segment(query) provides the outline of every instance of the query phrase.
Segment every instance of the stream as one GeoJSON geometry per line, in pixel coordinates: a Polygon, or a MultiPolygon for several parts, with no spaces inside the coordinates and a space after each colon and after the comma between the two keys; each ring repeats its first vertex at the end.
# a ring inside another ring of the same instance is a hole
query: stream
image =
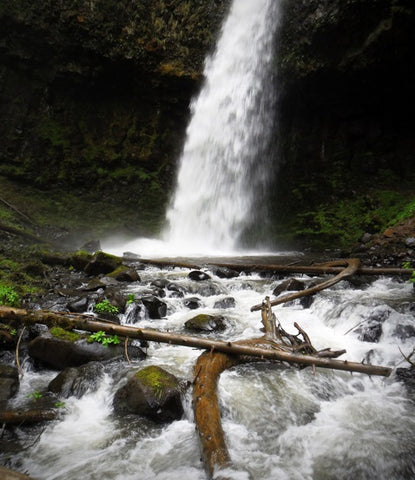
{"type": "MultiPolygon", "coordinates": [[[[286,479],[408,479],[415,477],[415,396],[393,375],[387,378],[320,369],[314,375],[311,368],[302,369],[269,362],[239,366],[222,374],[218,387],[225,435],[235,468],[228,478],[261,480],[286,479]]],[[[184,418],[167,425],[159,425],[134,415],[120,417],[113,414],[112,401],[116,390],[125,383],[127,373],[149,365],[157,365],[191,382],[193,367],[200,351],[192,348],[151,343],[148,349],[148,357],[143,361],[110,364],[98,388],[89,390],[82,398],[68,397],[61,418],[46,425],[43,430],[19,429],[25,448],[13,456],[12,466],[39,480],[66,479],[148,480],[203,480],[207,478],[202,465],[192,412],[190,388],[183,397],[184,418]]],[[[358,278],[353,282],[344,281],[317,294],[309,307],[305,308],[299,300],[273,309],[282,326],[291,333],[296,333],[293,323],[297,322],[309,335],[316,348],[347,349],[342,359],[395,367],[408,367],[399,350],[408,353],[412,350],[415,299],[413,284],[382,277],[373,279],[358,278]],[[374,322],[381,325],[382,333],[378,342],[362,341],[362,335],[374,322]]],[[[196,282],[188,278],[188,269],[147,267],[140,272],[141,280],[127,285],[124,293],[143,293],[156,278],[165,278],[183,287],[187,296],[197,296],[203,305],[198,310],[190,310],[168,289],[163,299],[168,305],[167,316],[159,320],[151,320],[145,315],[134,317],[129,310],[120,317],[123,323],[184,333],[184,322],[199,313],[222,314],[226,319],[228,327],[224,332],[212,334],[215,338],[230,340],[257,337],[261,326],[260,312],[250,312],[250,307],[262,301],[283,280],[251,274],[228,279],[219,278],[209,271],[210,280],[196,282]],[[234,297],[236,306],[229,308],[214,308],[214,303],[226,297],[234,297]]],[[[25,401],[29,392],[44,390],[58,372],[38,371],[26,367],[19,394],[12,400],[15,407],[25,401]]],[[[297,279],[309,281],[309,277],[300,274],[297,279]]]]}

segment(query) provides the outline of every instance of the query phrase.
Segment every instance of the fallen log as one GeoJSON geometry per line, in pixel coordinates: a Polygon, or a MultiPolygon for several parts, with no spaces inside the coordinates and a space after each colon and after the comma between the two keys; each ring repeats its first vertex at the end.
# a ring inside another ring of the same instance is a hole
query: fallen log
{"type": "MultiPolygon", "coordinates": [[[[174,267],[194,269],[198,269],[211,266],[222,268],[226,268],[240,272],[266,272],[286,274],[309,274],[314,275],[337,274],[343,270],[342,266],[337,266],[330,262],[321,264],[305,265],[262,264],[238,263],[205,262],[195,263],[181,261],[145,259],[141,259],[137,260],[141,263],[161,267],[174,267]]],[[[395,276],[410,277],[412,273],[412,269],[408,269],[396,267],[367,267],[359,266],[355,273],[361,275],[372,275],[376,276],[387,275],[395,276]]]]}
{"type": "Polygon", "coordinates": [[[41,422],[54,420],[58,417],[59,413],[57,410],[52,410],[48,409],[44,410],[39,410],[26,410],[0,411],[0,424],[5,424],[8,426],[26,424],[40,423],[41,422]]]}
{"type": "Polygon", "coordinates": [[[34,480],[33,478],[19,472],[14,471],[1,466],[0,467],[0,478],[3,480],[34,480]]]}
{"type": "Polygon", "coordinates": [[[252,346],[241,345],[236,342],[223,341],[150,329],[144,329],[130,326],[110,324],[90,319],[85,315],[64,315],[60,312],[44,311],[36,311],[0,306],[0,319],[10,322],[14,325],[18,324],[31,325],[38,323],[44,324],[50,327],[57,325],[67,329],[76,329],[93,332],[103,331],[108,334],[137,339],[218,351],[234,355],[242,355],[260,357],[261,359],[274,360],[302,365],[336,369],[345,371],[365,373],[371,375],[390,376],[392,368],[327,358],[323,358],[277,350],[271,346],[269,349],[252,346]]]}
{"type": "MultiPolygon", "coordinates": [[[[271,301],[271,306],[275,306],[299,298],[306,296],[310,296],[322,290],[330,287],[344,279],[349,277],[356,273],[360,265],[360,260],[358,259],[353,258],[349,259],[336,261],[324,265],[331,266],[345,265],[347,266],[334,277],[310,288],[290,294],[286,295],[281,298],[271,301]]],[[[259,304],[251,307],[251,311],[261,310],[263,304],[259,304]]]]}

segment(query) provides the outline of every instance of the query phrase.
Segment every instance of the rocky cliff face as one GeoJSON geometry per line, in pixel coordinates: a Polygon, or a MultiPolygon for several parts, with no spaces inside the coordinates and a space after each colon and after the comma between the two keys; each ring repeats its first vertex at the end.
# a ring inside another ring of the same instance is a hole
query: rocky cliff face
{"type": "MultiPolygon", "coordinates": [[[[190,99],[199,86],[204,58],[212,48],[230,0],[42,0],[3,0],[0,5],[0,135],[0,174],[41,187],[93,190],[117,202],[131,201],[154,216],[161,216],[174,177],[175,163],[183,141],[190,99]]],[[[356,202],[358,213],[385,207],[385,199],[370,193],[374,186],[390,190],[413,179],[414,151],[414,121],[409,106],[414,99],[413,55],[415,14],[411,0],[282,0],[284,18],[278,39],[276,65],[278,71],[279,127],[275,137],[275,162],[279,165],[271,200],[273,217],[278,220],[274,234],[287,232],[330,239],[343,235],[345,218],[336,218],[339,209],[356,202]]],[[[356,227],[355,231],[376,231],[385,219],[372,220],[376,214],[356,227]]],[[[401,202],[401,194],[389,196],[386,202],[401,202]]]]}
{"type": "Polygon", "coordinates": [[[284,0],[284,18],[279,38],[279,61],[280,129],[278,141],[280,166],[276,182],[276,216],[282,211],[281,226],[299,229],[308,234],[339,237],[345,229],[376,231],[385,220],[375,209],[383,210],[387,216],[392,203],[401,201],[400,193],[390,194],[414,180],[414,118],[409,107],[414,101],[415,72],[413,59],[415,13],[413,3],[407,0],[351,0],[345,1],[327,0],[284,0]],[[348,208],[361,218],[340,218],[348,208]],[[293,222],[296,213],[300,213],[293,222]]]}
{"type": "Polygon", "coordinates": [[[49,187],[93,189],[117,201],[135,201],[138,207],[150,208],[155,216],[161,214],[172,179],[174,164],[180,149],[188,116],[189,100],[200,82],[204,58],[212,47],[229,2],[218,0],[143,0],[136,2],[125,0],[4,0],[0,6],[0,135],[2,139],[0,174],[44,188],[49,187]]]}

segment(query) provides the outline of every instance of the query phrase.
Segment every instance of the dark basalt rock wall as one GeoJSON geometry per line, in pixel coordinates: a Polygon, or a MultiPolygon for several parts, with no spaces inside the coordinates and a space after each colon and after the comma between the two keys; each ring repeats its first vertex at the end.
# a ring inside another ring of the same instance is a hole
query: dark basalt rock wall
{"type": "Polygon", "coordinates": [[[365,189],[382,188],[396,188],[414,178],[415,151],[414,118],[410,106],[415,100],[414,88],[415,76],[413,53],[415,42],[415,12],[413,2],[406,0],[283,0],[284,19],[278,40],[279,98],[279,168],[274,190],[275,215],[280,216],[281,226],[292,221],[293,213],[313,210],[318,206],[349,198],[365,189]]]}
{"type": "MultiPolygon", "coordinates": [[[[134,202],[138,209],[150,209],[153,216],[161,216],[174,179],[175,163],[180,151],[189,114],[189,101],[200,85],[204,58],[212,47],[231,0],[37,0],[3,0],[0,5],[0,174],[41,187],[80,188],[101,194],[118,202],[134,202]]],[[[277,41],[276,69],[278,73],[278,128],[275,135],[275,162],[278,166],[271,197],[271,217],[279,227],[274,234],[305,228],[307,221],[296,214],[317,209],[324,203],[333,203],[363,189],[393,182],[395,186],[413,179],[414,152],[414,121],[410,106],[414,99],[413,47],[415,43],[415,18],[413,2],[406,0],[282,0],[283,20],[277,41]]]]}
{"type": "Polygon", "coordinates": [[[183,141],[190,99],[200,84],[204,58],[212,48],[228,3],[220,0],[143,0],[136,2],[125,0],[3,0],[0,6],[0,135],[2,142],[0,153],[0,174],[43,187],[57,186],[69,189],[77,187],[102,191],[109,196],[118,196],[118,201],[136,201],[138,206],[152,203],[157,206],[155,214],[160,213],[173,177],[174,165],[183,141]]]}

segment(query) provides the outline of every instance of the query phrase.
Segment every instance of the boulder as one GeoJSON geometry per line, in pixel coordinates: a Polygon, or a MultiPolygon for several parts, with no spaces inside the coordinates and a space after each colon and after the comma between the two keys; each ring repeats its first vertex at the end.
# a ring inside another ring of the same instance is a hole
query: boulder
{"type": "Polygon", "coordinates": [[[17,368],[9,365],[0,364],[0,402],[6,401],[13,397],[17,393],[19,386],[19,377],[17,368]]]}
{"type": "Polygon", "coordinates": [[[88,275],[93,275],[108,274],[112,272],[118,268],[121,264],[121,260],[117,257],[107,254],[103,252],[96,253],[85,267],[84,270],[88,275]]]}
{"type": "Polygon", "coordinates": [[[191,271],[188,275],[188,278],[195,281],[202,281],[209,280],[211,277],[206,273],[201,271],[193,270],[195,271],[191,271]]]}
{"type": "MultiPolygon", "coordinates": [[[[124,358],[125,354],[124,349],[124,345],[109,345],[105,346],[100,343],[95,342],[89,343],[86,338],[81,337],[70,339],[61,338],[54,336],[49,332],[37,337],[28,344],[28,352],[30,357],[56,369],[63,369],[69,367],[76,367],[94,361],[101,361],[112,360],[118,358],[124,358]]],[[[145,357],[144,353],[140,348],[129,345],[128,352],[130,359],[141,359],[145,357]]]]}
{"type": "Polygon", "coordinates": [[[236,298],[230,297],[226,297],[216,301],[214,304],[214,308],[216,308],[221,309],[219,308],[225,309],[234,308],[236,304],[235,299],[236,298]]]}
{"type": "Polygon", "coordinates": [[[79,399],[89,390],[95,390],[103,376],[104,372],[104,368],[100,362],[91,362],[79,367],[69,367],[65,369],[48,384],[48,391],[52,392],[62,397],[69,398],[67,397],[74,396],[79,399]]]}
{"type": "Polygon", "coordinates": [[[122,282],[132,282],[141,281],[140,277],[136,270],[133,268],[122,265],[114,271],[109,274],[109,276],[116,279],[117,281],[122,282]]]}
{"type": "Polygon", "coordinates": [[[181,383],[175,376],[160,367],[154,366],[149,366],[134,373],[127,382],[127,384],[119,389],[114,396],[113,405],[115,412],[121,414],[130,413],[144,416],[158,422],[167,422],[177,420],[181,418],[183,414],[183,407],[181,401],[181,383]]]}
{"type": "Polygon", "coordinates": [[[162,302],[158,297],[151,295],[147,295],[149,296],[142,297],[141,300],[147,311],[150,319],[160,319],[166,316],[167,311],[167,307],[166,303],[162,302]]]}
{"type": "Polygon", "coordinates": [[[190,331],[205,332],[222,331],[226,329],[226,323],[224,317],[220,316],[216,316],[205,314],[200,314],[185,322],[185,328],[190,331]]]}
{"type": "Polygon", "coordinates": [[[286,291],[301,291],[305,289],[304,283],[294,278],[291,278],[284,281],[275,287],[272,293],[275,297],[286,291]]]}
{"type": "Polygon", "coordinates": [[[183,300],[183,303],[185,307],[191,309],[191,310],[196,309],[197,309],[203,306],[203,304],[199,298],[197,297],[188,297],[183,300]]]}

